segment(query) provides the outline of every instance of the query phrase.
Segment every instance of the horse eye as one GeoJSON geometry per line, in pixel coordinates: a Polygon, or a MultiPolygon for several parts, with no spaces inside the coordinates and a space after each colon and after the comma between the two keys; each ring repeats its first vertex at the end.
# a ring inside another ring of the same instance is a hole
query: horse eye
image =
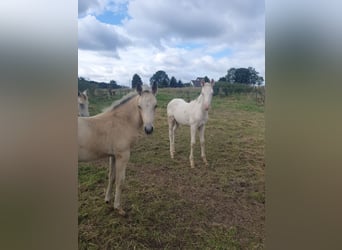
{"type": "Polygon", "coordinates": [[[141,107],[142,106],[138,105],[138,108],[141,109],[141,107]]]}
{"type": "Polygon", "coordinates": [[[159,105],[155,105],[154,109],[156,109],[158,106],[159,105]]]}

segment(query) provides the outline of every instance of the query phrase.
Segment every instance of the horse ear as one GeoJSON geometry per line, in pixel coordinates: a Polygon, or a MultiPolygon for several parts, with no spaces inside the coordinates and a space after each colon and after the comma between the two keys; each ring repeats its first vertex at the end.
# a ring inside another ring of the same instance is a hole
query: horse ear
{"type": "Polygon", "coordinates": [[[205,82],[202,78],[201,83],[202,88],[205,84],[205,82]]]}
{"type": "Polygon", "coordinates": [[[142,84],[140,83],[138,83],[136,89],[139,95],[141,95],[142,91],[142,84]]]}
{"type": "Polygon", "coordinates": [[[78,92],[78,96],[82,95],[81,94],[79,90],[78,92]]]}
{"type": "Polygon", "coordinates": [[[87,89],[83,91],[83,93],[86,97],[87,96],[87,89]]]}
{"type": "Polygon", "coordinates": [[[152,91],[153,95],[156,95],[158,87],[157,88],[157,83],[154,81],[152,85],[152,91]]]}
{"type": "Polygon", "coordinates": [[[212,88],[215,84],[214,79],[211,79],[211,82],[212,88]]]}

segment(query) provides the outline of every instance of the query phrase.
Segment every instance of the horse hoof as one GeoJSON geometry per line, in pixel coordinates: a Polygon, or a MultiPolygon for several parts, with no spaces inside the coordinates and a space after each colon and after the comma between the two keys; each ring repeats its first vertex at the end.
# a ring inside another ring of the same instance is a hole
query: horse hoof
{"type": "Polygon", "coordinates": [[[118,208],[117,211],[120,216],[126,216],[126,212],[121,208],[118,208]]]}

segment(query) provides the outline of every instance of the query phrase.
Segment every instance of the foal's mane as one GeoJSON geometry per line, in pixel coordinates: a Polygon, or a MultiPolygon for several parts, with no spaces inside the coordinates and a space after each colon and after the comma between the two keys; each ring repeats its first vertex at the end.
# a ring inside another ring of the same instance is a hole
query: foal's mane
{"type": "MultiPolygon", "coordinates": [[[[112,105],[104,109],[103,112],[109,112],[114,110],[126,103],[130,101],[132,99],[138,95],[138,93],[136,92],[131,92],[127,94],[120,99],[116,101],[113,102],[112,105]]],[[[144,84],[143,86],[142,84],[142,93],[147,93],[151,92],[150,88],[149,86],[144,84]]]]}
{"type": "Polygon", "coordinates": [[[112,105],[108,107],[103,110],[103,112],[109,112],[114,110],[123,105],[132,99],[136,96],[139,95],[135,92],[131,92],[127,94],[120,99],[115,101],[111,104],[112,105]]]}

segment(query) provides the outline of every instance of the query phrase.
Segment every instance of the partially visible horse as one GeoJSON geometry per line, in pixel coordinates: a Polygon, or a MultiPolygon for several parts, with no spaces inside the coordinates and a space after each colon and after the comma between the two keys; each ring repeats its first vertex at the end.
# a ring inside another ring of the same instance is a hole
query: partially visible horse
{"type": "Polygon", "coordinates": [[[210,83],[202,81],[201,84],[202,85],[201,94],[194,100],[189,103],[181,99],[177,98],[170,101],[167,106],[167,111],[169,130],[170,150],[170,154],[172,159],[174,158],[175,148],[174,144],[175,136],[175,132],[179,125],[179,124],[188,125],[190,126],[191,136],[190,154],[189,159],[191,168],[194,168],[193,150],[195,143],[196,130],[198,129],[199,133],[201,149],[201,156],[206,166],[208,166],[208,164],[205,153],[205,137],[204,139],[205,124],[208,119],[208,111],[211,103],[213,92],[214,80],[212,79],[210,83]]]}
{"type": "Polygon", "coordinates": [[[78,116],[84,117],[88,117],[89,115],[88,107],[89,103],[87,92],[87,90],[85,90],[82,92],[78,91],[78,116]]]}
{"type": "Polygon", "coordinates": [[[157,85],[153,83],[152,88],[138,84],[136,89],[138,93],[131,93],[125,96],[120,100],[113,103],[114,104],[102,113],[91,117],[78,117],[78,161],[89,161],[109,157],[109,180],[106,192],[105,199],[107,203],[111,200],[113,183],[116,182],[114,205],[114,209],[118,210],[119,214],[124,215],[125,213],[120,204],[121,186],[125,178],[125,173],[130,154],[131,148],[134,142],[138,139],[139,133],[143,127],[146,134],[151,134],[153,131],[153,123],[157,101],[155,96],[157,92],[157,85]]]}

